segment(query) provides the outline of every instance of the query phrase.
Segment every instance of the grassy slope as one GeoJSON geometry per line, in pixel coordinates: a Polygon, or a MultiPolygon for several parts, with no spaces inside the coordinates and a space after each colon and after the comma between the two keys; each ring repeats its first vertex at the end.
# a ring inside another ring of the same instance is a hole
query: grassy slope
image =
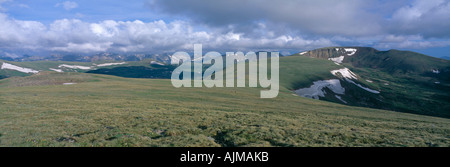
{"type": "Polygon", "coordinates": [[[450,118],[450,97],[448,92],[450,92],[449,73],[450,62],[446,60],[436,58],[417,53],[406,51],[390,50],[388,51],[376,52],[359,56],[351,57],[350,60],[351,64],[345,64],[355,72],[367,79],[375,81],[372,85],[381,89],[382,91],[383,100],[386,104],[383,106],[388,106],[388,109],[405,112],[450,118]],[[432,73],[432,69],[439,69],[441,73],[437,74],[432,73]],[[440,82],[440,84],[435,84],[435,82],[440,82]]]}
{"type": "Polygon", "coordinates": [[[431,73],[433,69],[444,69],[450,66],[450,61],[437,58],[413,52],[407,51],[392,50],[386,51],[378,51],[370,52],[363,49],[362,52],[366,51],[366,53],[358,53],[358,56],[348,57],[347,61],[350,61],[354,66],[359,67],[370,67],[376,69],[380,69],[391,74],[412,74],[410,73],[418,74],[431,73]]]}
{"type": "Polygon", "coordinates": [[[290,56],[288,57],[284,57],[280,58],[280,82],[281,86],[290,90],[294,90],[310,86],[314,81],[335,78],[330,72],[332,70],[339,69],[343,67],[336,65],[330,61],[326,61],[319,59],[311,58],[303,56],[290,56]]]}
{"type": "Polygon", "coordinates": [[[434,82],[439,81],[434,78],[415,75],[402,77],[394,76],[388,73],[373,69],[367,68],[357,68],[351,67],[352,70],[367,79],[374,81],[368,84],[378,89],[382,90],[381,94],[385,109],[427,115],[438,116],[448,118],[450,118],[450,96],[448,93],[450,90],[448,83],[435,84],[434,82]]]}
{"type": "Polygon", "coordinates": [[[259,99],[259,88],[173,88],[169,80],[128,79],[110,76],[77,73],[61,74],[52,73],[46,75],[27,77],[20,80],[13,78],[0,80],[0,146],[446,146],[450,146],[450,121],[446,119],[347,106],[293,96],[291,92],[282,91],[276,99],[259,99]],[[29,82],[33,83],[41,79],[32,77],[54,78],[52,83],[42,83],[37,86],[22,87],[20,83],[29,82]],[[77,78],[81,83],[74,85],[51,85],[55,83],[67,82],[68,79],[77,78]]]}
{"type": "MultiPolygon", "coordinates": [[[[381,96],[369,93],[353,85],[342,83],[346,90],[346,96],[341,97],[349,104],[355,106],[360,106],[391,110],[435,116],[450,117],[448,101],[448,86],[440,79],[433,78],[433,75],[444,76],[447,74],[426,74],[429,76],[424,76],[410,73],[407,75],[396,72],[395,77],[388,73],[368,68],[361,68],[355,67],[345,62],[345,66],[349,67],[358,74],[364,78],[361,82],[371,88],[378,90],[382,90],[381,96]],[[368,83],[363,80],[368,79],[375,81],[375,83],[368,83]],[[442,83],[438,85],[433,83],[440,80],[442,83]],[[390,83],[390,85],[384,85],[384,83],[390,83]],[[421,79],[415,82],[414,79],[421,79]]],[[[329,71],[335,69],[344,68],[331,62],[331,61],[300,56],[280,57],[280,75],[281,91],[287,92],[297,89],[310,86],[314,81],[335,78],[329,71]]],[[[101,67],[97,70],[87,71],[90,73],[95,73],[113,75],[124,77],[139,78],[169,78],[174,67],[168,66],[150,65],[150,59],[138,62],[128,62],[124,65],[101,67]]],[[[405,62],[404,57],[413,55],[413,58],[405,63],[417,62],[417,57],[423,57],[424,55],[395,51],[380,52],[370,48],[359,48],[360,54],[365,56],[356,59],[355,56],[345,58],[347,62],[351,58],[353,62],[360,66],[362,62],[373,62],[374,67],[382,68],[382,65],[387,65],[382,69],[391,69],[395,67],[391,64],[397,64],[400,60],[405,62]],[[389,63],[378,62],[390,57],[389,63]],[[381,54],[381,58],[377,57],[381,54]]],[[[43,62],[9,62],[17,65],[29,68],[44,70],[50,68],[55,68],[61,64],[72,64],[90,66],[94,63],[70,62],[57,62],[45,61],[43,62]]],[[[9,70],[0,70],[0,79],[3,76],[26,76],[26,74],[9,70]],[[13,74],[1,75],[4,72],[13,74]]],[[[427,67],[422,69],[427,69],[438,65],[442,66],[442,62],[435,62],[440,59],[431,58],[424,63],[427,67]]],[[[332,92],[328,92],[324,100],[339,103],[343,103],[335,97],[332,92]]],[[[96,64],[107,63],[109,62],[95,62],[96,64]]],[[[327,48],[333,51],[335,48],[327,48]]]]}
{"type": "MultiPolygon", "coordinates": [[[[376,90],[381,90],[381,95],[374,95],[369,93],[353,91],[359,89],[348,89],[345,95],[350,95],[354,98],[347,98],[343,97],[350,105],[370,107],[419,114],[436,116],[450,118],[450,97],[448,93],[450,90],[450,61],[436,58],[413,52],[396,50],[382,51],[378,51],[372,48],[362,47],[348,47],[358,49],[356,55],[345,57],[343,65],[349,68],[354,72],[363,78],[362,83],[376,90]],[[439,69],[440,73],[436,74],[431,71],[439,69]],[[365,79],[374,81],[374,83],[364,82],[365,79]],[[434,83],[439,81],[439,84],[434,83]]],[[[315,50],[306,55],[326,59],[331,55],[336,57],[342,55],[335,52],[335,48],[323,48],[315,50]]],[[[336,102],[335,100],[325,98],[325,100],[336,102]]]]}

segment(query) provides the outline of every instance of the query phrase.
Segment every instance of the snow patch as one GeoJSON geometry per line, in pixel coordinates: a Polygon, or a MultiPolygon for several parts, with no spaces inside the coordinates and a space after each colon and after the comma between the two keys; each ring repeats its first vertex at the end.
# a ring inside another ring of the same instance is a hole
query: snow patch
{"type": "Polygon", "coordinates": [[[339,51],[341,49],[339,48],[335,48],[336,51],[339,51]]]}
{"type": "Polygon", "coordinates": [[[332,74],[336,76],[338,76],[338,72],[339,73],[343,76],[342,77],[350,79],[357,79],[357,78],[356,74],[355,74],[347,68],[342,68],[344,69],[340,69],[331,71],[332,74]]]}
{"type": "Polygon", "coordinates": [[[367,88],[359,84],[358,84],[351,80],[346,78],[345,80],[348,82],[349,82],[367,91],[375,94],[379,94],[381,92],[374,90],[373,90],[369,88],[367,88]]]}
{"type": "Polygon", "coordinates": [[[433,69],[432,72],[436,74],[439,74],[441,72],[438,70],[433,69]]]}
{"type": "Polygon", "coordinates": [[[61,73],[64,71],[60,69],[58,69],[48,68],[53,71],[55,71],[61,73]]]}
{"type": "Polygon", "coordinates": [[[164,65],[165,64],[161,63],[155,61],[151,61],[151,64],[154,64],[164,66],[164,65]]]}
{"type": "Polygon", "coordinates": [[[347,52],[351,52],[347,54],[349,55],[347,56],[351,56],[354,55],[357,51],[357,49],[351,48],[345,48],[343,49],[347,52]]]}
{"type": "Polygon", "coordinates": [[[73,65],[69,65],[63,64],[58,66],[59,68],[64,67],[74,69],[88,70],[92,68],[91,67],[83,66],[73,65]]]}
{"type": "Polygon", "coordinates": [[[120,63],[107,63],[96,65],[99,67],[112,66],[117,65],[121,65],[126,64],[126,62],[122,62],[120,63]]]}
{"type": "Polygon", "coordinates": [[[335,97],[344,103],[347,104],[347,102],[342,99],[341,96],[337,95],[335,95],[335,97]]]}
{"type": "Polygon", "coordinates": [[[1,69],[6,69],[13,70],[25,73],[39,73],[39,71],[27,68],[25,68],[14,65],[7,63],[3,63],[1,67],[1,69]]]}
{"type": "Polygon", "coordinates": [[[367,91],[373,93],[378,94],[381,92],[374,90],[367,88],[359,84],[358,84],[351,80],[352,79],[356,79],[357,81],[357,77],[356,74],[355,74],[347,68],[342,68],[344,69],[335,70],[331,71],[332,74],[339,77],[339,73],[346,81],[351,83],[367,91]]]}
{"type": "Polygon", "coordinates": [[[306,52],[308,51],[299,53],[301,55],[303,55],[309,52],[306,52]]]}
{"type": "Polygon", "coordinates": [[[367,82],[372,83],[374,82],[370,80],[366,80],[367,82]]]}
{"type": "Polygon", "coordinates": [[[324,88],[328,88],[332,91],[337,94],[343,94],[345,93],[345,89],[341,86],[340,81],[337,79],[330,79],[332,80],[327,80],[315,81],[312,86],[308,87],[310,88],[305,88],[299,89],[295,91],[296,93],[297,94],[303,97],[311,98],[315,99],[319,99],[319,97],[325,97],[326,92],[325,92],[324,88]]]}
{"type": "Polygon", "coordinates": [[[343,61],[345,57],[344,56],[340,56],[340,57],[331,58],[327,59],[330,60],[336,63],[337,64],[341,64],[343,61]]]}
{"type": "Polygon", "coordinates": [[[78,83],[63,83],[63,85],[73,85],[78,83]]]}

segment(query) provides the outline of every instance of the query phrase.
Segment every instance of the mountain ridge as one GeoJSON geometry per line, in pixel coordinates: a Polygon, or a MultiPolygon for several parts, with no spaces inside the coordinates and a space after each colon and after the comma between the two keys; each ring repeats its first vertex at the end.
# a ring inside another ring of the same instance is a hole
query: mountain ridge
{"type": "MultiPolygon", "coordinates": [[[[319,99],[329,101],[359,106],[384,109],[428,115],[439,115],[445,117],[450,117],[450,106],[448,102],[450,98],[449,94],[450,90],[450,61],[429,56],[415,52],[395,50],[381,51],[368,47],[327,47],[299,53],[292,55],[295,56],[306,57],[331,61],[342,68],[347,68],[351,73],[355,73],[359,76],[357,79],[341,78],[341,85],[335,86],[342,86],[347,90],[344,96],[337,94],[335,98],[333,91],[328,91],[327,87],[322,88],[322,91],[326,92],[324,97],[319,97],[319,99]],[[364,88],[374,89],[380,92],[379,94],[366,93],[357,87],[364,88]]],[[[309,88],[305,86],[301,88],[309,88]]],[[[304,96],[310,96],[305,94],[304,96]]]]}
{"type": "Polygon", "coordinates": [[[450,61],[448,60],[438,58],[415,52],[409,51],[404,51],[393,49],[386,51],[380,51],[376,49],[369,47],[327,47],[325,48],[320,48],[305,52],[294,54],[295,55],[301,55],[311,57],[326,59],[335,58],[340,56],[344,56],[343,63],[349,63],[356,67],[363,67],[378,68],[388,72],[395,73],[399,72],[402,73],[406,73],[410,72],[417,73],[432,72],[433,68],[436,70],[442,70],[447,72],[447,68],[450,67],[450,61]],[[357,49],[357,51],[351,55],[344,53],[348,53],[344,49],[349,48],[357,49]],[[401,68],[397,67],[400,66],[401,68]]]}

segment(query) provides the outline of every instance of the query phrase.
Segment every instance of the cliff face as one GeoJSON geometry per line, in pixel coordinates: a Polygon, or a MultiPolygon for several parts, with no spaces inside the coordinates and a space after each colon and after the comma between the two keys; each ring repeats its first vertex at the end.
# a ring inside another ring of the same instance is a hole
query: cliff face
{"type": "Polygon", "coordinates": [[[330,58],[339,57],[340,55],[339,51],[335,51],[337,50],[334,48],[326,48],[322,49],[319,49],[310,51],[303,55],[305,56],[317,58],[326,59],[330,58]]]}
{"type": "MultiPolygon", "coordinates": [[[[367,47],[330,47],[326,48],[323,48],[310,51],[301,53],[298,55],[300,55],[317,58],[326,59],[340,57],[340,56],[344,56],[345,58],[350,57],[356,57],[359,55],[373,54],[377,52],[380,52],[375,49],[367,47]]],[[[343,61],[346,62],[348,61],[343,61]]]]}

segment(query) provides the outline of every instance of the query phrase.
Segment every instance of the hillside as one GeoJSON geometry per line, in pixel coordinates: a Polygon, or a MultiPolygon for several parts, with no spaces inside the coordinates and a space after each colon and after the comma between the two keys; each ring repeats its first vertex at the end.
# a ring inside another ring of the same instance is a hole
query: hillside
{"type": "MultiPolygon", "coordinates": [[[[343,85],[345,89],[349,90],[346,96],[342,96],[343,101],[339,101],[332,97],[322,97],[319,99],[353,105],[420,114],[438,116],[450,118],[450,94],[449,96],[450,88],[450,62],[446,60],[436,58],[412,52],[406,51],[391,50],[387,51],[378,51],[372,48],[360,47],[330,47],[304,52],[294,55],[298,57],[308,57],[326,60],[333,62],[342,68],[348,68],[355,77],[349,86],[353,85],[367,87],[380,93],[368,93],[354,88],[350,88],[343,85]]],[[[344,81],[349,80],[345,78],[339,78],[344,81]]],[[[348,84],[348,82],[340,82],[344,84],[348,84]]]]}
{"type": "Polygon", "coordinates": [[[360,68],[369,68],[378,69],[391,74],[429,74],[434,72],[432,71],[439,71],[446,74],[449,74],[450,61],[429,56],[409,51],[390,50],[388,51],[379,51],[375,49],[367,47],[332,47],[328,48],[323,48],[305,52],[301,55],[305,56],[324,59],[336,58],[344,55],[343,63],[347,63],[360,68]],[[354,49],[355,52],[350,51],[348,52],[345,50],[354,49]]]}
{"type": "Polygon", "coordinates": [[[49,72],[22,78],[12,78],[0,80],[0,146],[221,146],[225,147],[238,146],[409,146],[449,146],[450,121],[446,119],[380,110],[348,106],[294,96],[291,91],[282,91],[276,99],[260,99],[258,88],[173,88],[169,80],[141,79],[134,79],[94,74],[49,72]],[[60,83],[78,82],[67,86],[60,83]],[[41,83],[24,85],[21,83],[41,83]],[[41,80],[52,81],[46,83],[41,80]]]}
{"type": "MultiPolygon", "coordinates": [[[[281,91],[296,93],[301,96],[348,105],[374,108],[449,118],[450,118],[450,97],[449,70],[448,61],[410,52],[393,50],[389,51],[378,51],[372,48],[358,47],[340,48],[324,48],[280,58],[280,79],[281,91]]],[[[66,62],[52,61],[18,62],[3,61],[6,63],[31,70],[40,71],[81,72],[112,75],[130,78],[150,78],[169,79],[175,66],[166,65],[150,59],[144,61],[118,62],[66,62]]],[[[0,77],[4,78],[12,76],[28,76],[34,74],[8,69],[1,69],[0,77]]],[[[204,66],[204,70],[209,66],[204,66]]]]}

